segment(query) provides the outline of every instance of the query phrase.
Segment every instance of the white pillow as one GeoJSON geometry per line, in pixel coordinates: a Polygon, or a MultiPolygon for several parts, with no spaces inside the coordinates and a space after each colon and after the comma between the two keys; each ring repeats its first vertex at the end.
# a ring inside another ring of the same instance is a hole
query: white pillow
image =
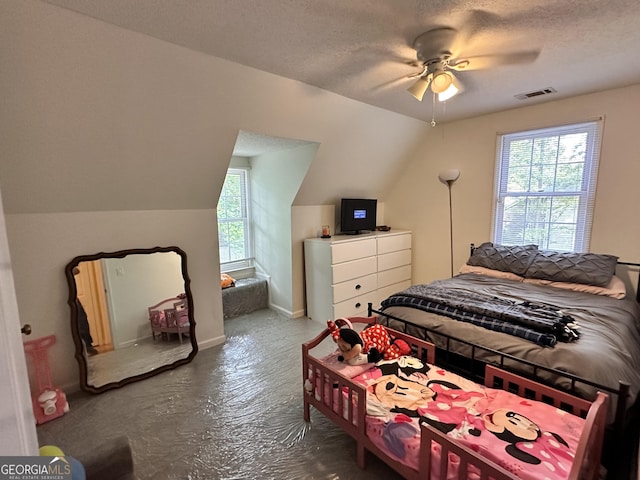
{"type": "Polygon", "coordinates": [[[589,293],[611,297],[617,299],[623,299],[626,295],[626,288],[623,281],[614,275],[606,287],[602,287],[578,283],[556,282],[550,280],[536,279],[532,279],[528,278],[524,279],[524,283],[528,283],[542,285],[549,285],[558,288],[566,289],[574,291],[589,293]]]}
{"type": "Polygon", "coordinates": [[[506,279],[521,282],[525,279],[524,278],[516,274],[509,272],[499,270],[495,270],[484,267],[479,266],[475,266],[464,264],[460,269],[459,273],[472,273],[484,275],[496,278],[506,279]]]}

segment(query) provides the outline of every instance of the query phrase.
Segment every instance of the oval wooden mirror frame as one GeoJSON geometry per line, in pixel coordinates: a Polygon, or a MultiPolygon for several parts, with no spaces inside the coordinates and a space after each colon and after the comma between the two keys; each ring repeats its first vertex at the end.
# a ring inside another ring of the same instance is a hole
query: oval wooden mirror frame
{"type": "Polygon", "coordinates": [[[65,267],[65,274],[68,282],[69,290],[68,302],[71,312],[70,317],[72,334],[75,346],[75,357],[79,366],[80,387],[84,391],[95,394],[118,388],[131,383],[146,379],[161,373],[191,362],[199,350],[195,335],[195,325],[192,294],[190,288],[190,280],[187,270],[187,260],[186,253],[178,247],[172,246],[170,247],[157,247],[146,249],[131,249],[112,252],[102,252],[90,255],[84,255],[76,257],[65,267]],[[181,259],[181,270],[184,281],[184,291],[187,302],[189,321],[189,334],[192,350],[186,358],[179,359],[171,363],[162,365],[148,371],[98,386],[88,384],[88,369],[87,360],[84,353],[84,347],[77,326],[78,308],[76,304],[76,300],[78,293],[74,273],[74,269],[82,262],[89,262],[97,260],[115,258],[123,258],[129,255],[142,254],[162,253],[164,252],[177,253],[181,259]]]}

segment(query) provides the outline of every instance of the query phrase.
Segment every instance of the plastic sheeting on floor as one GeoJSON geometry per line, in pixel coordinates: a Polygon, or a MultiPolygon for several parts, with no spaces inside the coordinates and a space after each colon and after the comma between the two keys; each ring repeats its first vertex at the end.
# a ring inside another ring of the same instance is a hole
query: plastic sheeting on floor
{"type": "MultiPolygon", "coordinates": [[[[38,427],[39,444],[58,444],[69,456],[98,446],[106,440],[122,435],[129,437],[133,453],[136,477],[141,480],[152,479],[262,479],[391,480],[402,478],[371,454],[367,454],[367,470],[361,470],[357,467],[355,442],[321,414],[312,408],[310,424],[303,420],[301,344],[317,335],[325,325],[306,319],[289,319],[267,309],[225,321],[227,342],[223,345],[200,351],[192,363],[154,377],[97,396],[82,394],[70,396],[71,410],[66,416],[38,427]]],[[[325,346],[327,354],[334,346],[329,339],[325,346]]]]}

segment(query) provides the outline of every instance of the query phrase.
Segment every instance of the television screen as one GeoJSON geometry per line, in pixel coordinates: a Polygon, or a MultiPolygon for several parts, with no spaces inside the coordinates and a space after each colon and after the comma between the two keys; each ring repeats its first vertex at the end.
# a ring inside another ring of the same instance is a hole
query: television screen
{"type": "Polygon", "coordinates": [[[364,231],[375,231],[376,223],[377,199],[342,199],[341,204],[341,233],[358,234],[364,231]]]}

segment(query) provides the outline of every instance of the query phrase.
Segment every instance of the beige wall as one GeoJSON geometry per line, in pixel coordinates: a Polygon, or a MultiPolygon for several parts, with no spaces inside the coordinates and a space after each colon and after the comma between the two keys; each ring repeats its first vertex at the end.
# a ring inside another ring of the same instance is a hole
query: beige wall
{"type": "Polygon", "coordinates": [[[331,226],[331,232],[335,234],[335,221],[336,209],[334,205],[322,205],[320,206],[294,206],[291,213],[292,223],[291,235],[292,247],[292,309],[294,317],[304,316],[306,312],[305,287],[304,252],[304,239],[321,236],[321,226],[327,224],[331,226]]]}
{"type": "MultiPolygon", "coordinates": [[[[594,119],[601,116],[605,117],[590,251],[615,254],[625,261],[640,261],[640,224],[637,212],[640,201],[640,136],[637,131],[637,115],[640,102],[640,85],[629,87],[508,111],[438,126],[429,131],[414,158],[402,171],[385,196],[387,218],[395,226],[412,229],[415,233],[413,241],[413,282],[422,282],[449,276],[448,196],[446,186],[438,181],[438,172],[451,168],[460,168],[461,177],[453,186],[454,248],[454,265],[456,269],[468,258],[468,244],[491,240],[491,228],[494,193],[494,173],[497,132],[510,132],[594,119]]],[[[463,95],[456,101],[465,101],[463,95]]]]}
{"type": "Polygon", "coordinates": [[[255,244],[256,270],[269,276],[269,305],[290,317],[298,316],[293,311],[293,286],[292,282],[293,260],[292,224],[291,211],[293,200],[307,172],[317,153],[318,144],[311,144],[284,151],[260,155],[251,159],[251,197],[255,244]]]}

